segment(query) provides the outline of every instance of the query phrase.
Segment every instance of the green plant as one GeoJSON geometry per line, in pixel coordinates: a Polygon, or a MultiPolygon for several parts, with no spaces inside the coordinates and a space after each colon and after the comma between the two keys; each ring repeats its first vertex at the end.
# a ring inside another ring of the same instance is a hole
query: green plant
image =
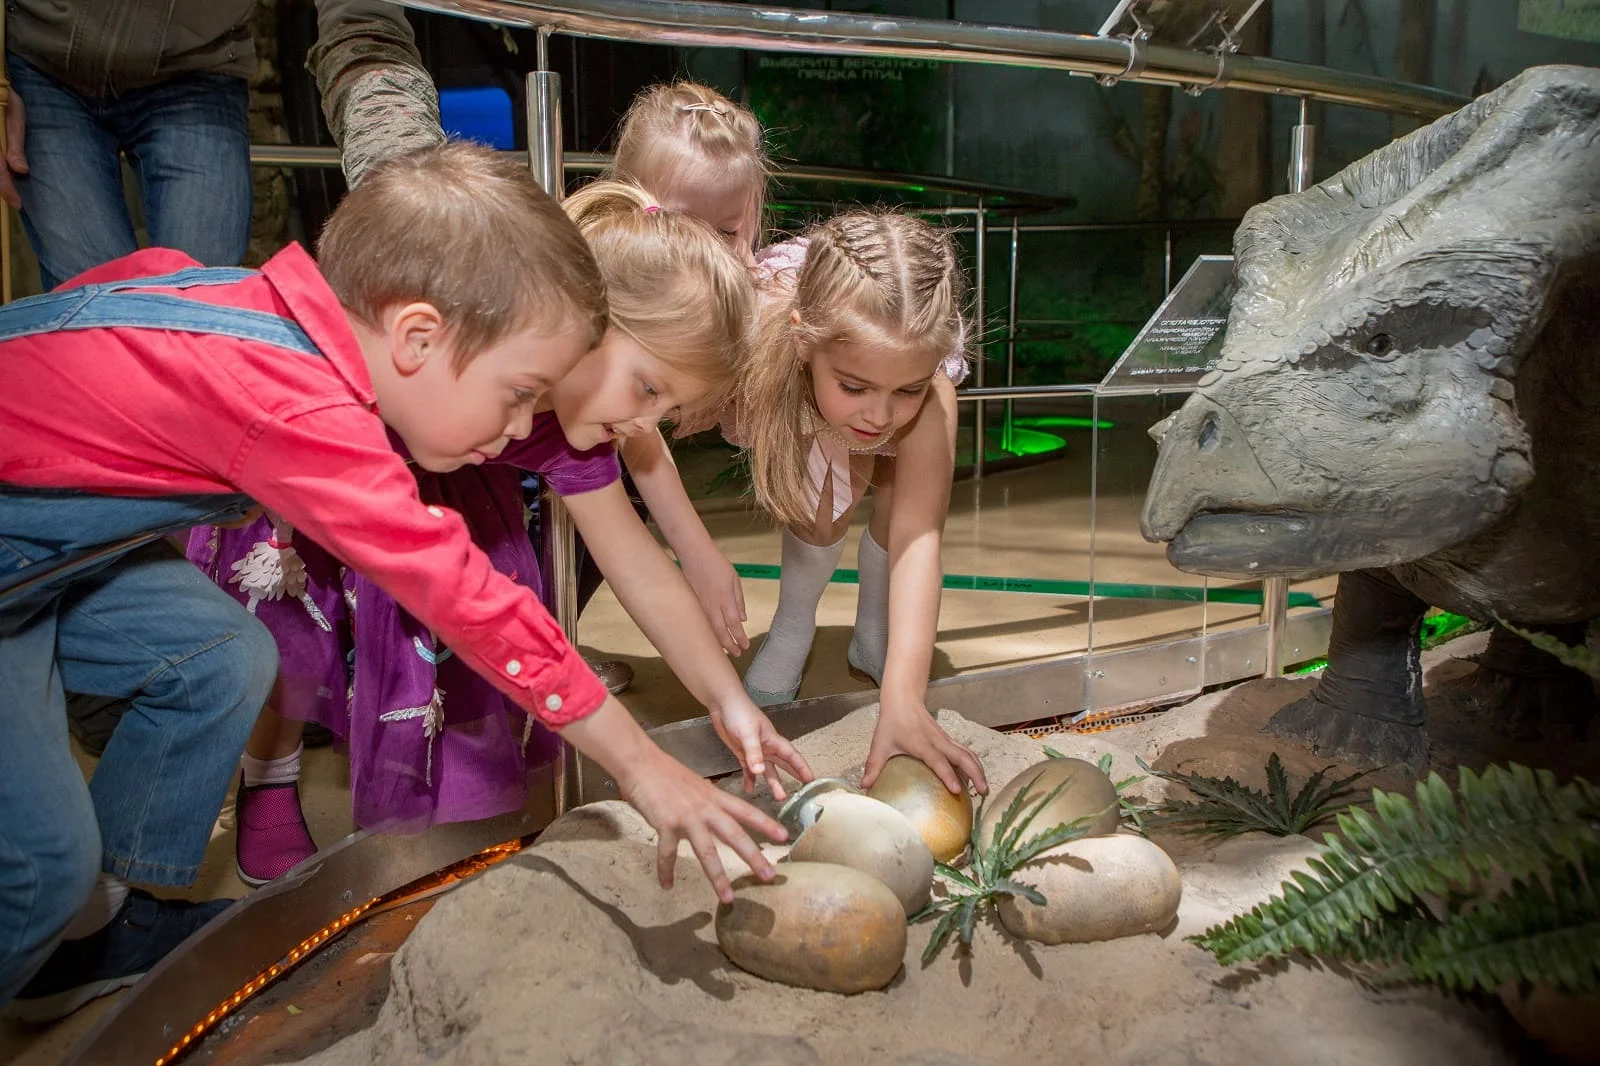
{"type": "Polygon", "coordinates": [[[1229,778],[1153,770],[1141,761],[1141,768],[1165,780],[1182,784],[1198,797],[1198,801],[1165,802],[1148,824],[1156,826],[1179,826],[1186,835],[1208,835],[1227,838],[1254,830],[1280,836],[1304,833],[1353,803],[1356,793],[1353,784],[1372,771],[1364,771],[1324,784],[1324,778],[1331,766],[1315,772],[1294,795],[1278,755],[1273,752],[1266,766],[1267,789],[1266,793],[1229,778]]]}
{"type": "Polygon", "coordinates": [[[956,934],[961,948],[969,950],[978,918],[1003,895],[1018,895],[1039,906],[1047,900],[1036,888],[1013,880],[1015,870],[1051,847],[1083,837],[1097,815],[1084,816],[1023,838],[1036,816],[1067,786],[1067,780],[1036,801],[1028,802],[1037,778],[1027,784],[1003,811],[988,848],[980,846],[981,808],[974,819],[970,845],[970,875],[951,865],[937,862],[935,868],[951,888],[947,897],[935,901],[912,918],[913,923],[938,918],[922,957],[923,966],[934,960],[952,934],[956,934]]]}
{"type": "MultiPolygon", "coordinates": [[[[1126,795],[1126,790],[1146,779],[1146,775],[1132,775],[1112,782],[1118,795],[1119,813],[1123,823],[1130,825],[1139,833],[1144,834],[1146,830],[1146,817],[1159,810],[1158,806],[1135,801],[1126,795]]],[[[1096,764],[1100,772],[1110,778],[1113,758],[1110,752],[1102,753],[1096,764]]],[[[1054,759],[1069,757],[1052,747],[1046,745],[1043,749],[1045,756],[1054,759]]]]}
{"type": "Polygon", "coordinates": [[[1535,647],[1552,655],[1565,665],[1583,672],[1592,677],[1600,678],[1600,656],[1596,656],[1587,645],[1569,646],[1549,634],[1527,630],[1511,624],[1497,617],[1496,622],[1511,632],[1523,638],[1535,647]]]}
{"type": "Polygon", "coordinates": [[[1339,835],[1329,834],[1313,860],[1264,903],[1190,939],[1228,965],[1304,951],[1345,962],[1375,966],[1384,979],[1422,981],[1457,990],[1492,990],[1506,983],[1547,984],[1567,993],[1600,990],[1600,842],[1594,823],[1600,815],[1600,792],[1582,778],[1560,786],[1551,773],[1513,764],[1508,768],[1492,766],[1480,776],[1462,767],[1454,794],[1438,773],[1417,784],[1414,797],[1373,790],[1373,813],[1355,807],[1338,815],[1339,835]]]}

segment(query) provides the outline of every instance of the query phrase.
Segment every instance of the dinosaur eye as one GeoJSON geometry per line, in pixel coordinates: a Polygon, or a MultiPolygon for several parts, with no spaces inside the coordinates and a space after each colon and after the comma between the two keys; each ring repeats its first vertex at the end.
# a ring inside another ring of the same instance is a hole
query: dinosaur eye
{"type": "Polygon", "coordinates": [[[1385,333],[1376,333],[1368,340],[1365,346],[1366,353],[1375,357],[1383,357],[1393,350],[1393,340],[1391,336],[1385,333]]]}
{"type": "Polygon", "coordinates": [[[1220,429],[1215,414],[1208,414],[1203,421],[1199,431],[1197,442],[1199,450],[1204,453],[1215,449],[1220,442],[1220,429]]]}

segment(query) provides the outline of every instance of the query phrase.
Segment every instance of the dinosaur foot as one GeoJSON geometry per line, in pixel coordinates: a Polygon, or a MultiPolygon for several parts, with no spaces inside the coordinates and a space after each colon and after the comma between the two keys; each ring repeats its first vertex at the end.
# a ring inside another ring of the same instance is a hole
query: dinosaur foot
{"type": "Polygon", "coordinates": [[[1426,734],[1423,727],[1365,715],[1323,701],[1318,690],[1284,707],[1264,727],[1265,732],[1305,746],[1315,754],[1358,767],[1396,766],[1414,774],[1420,772],[1426,753],[1426,734]]]}
{"type": "Polygon", "coordinates": [[[1475,671],[1457,680],[1439,683],[1428,696],[1430,715],[1485,723],[1499,736],[1518,741],[1575,742],[1583,740],[1600,708],[1592,680],[1574,669],[1540,676],[1511,675],[1481,664],[1475,671]]]}

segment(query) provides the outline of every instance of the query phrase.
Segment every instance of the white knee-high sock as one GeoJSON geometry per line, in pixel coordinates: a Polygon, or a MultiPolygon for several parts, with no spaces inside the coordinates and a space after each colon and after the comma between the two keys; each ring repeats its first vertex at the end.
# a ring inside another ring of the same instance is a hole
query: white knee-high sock
{"type": "Polygon", "coordinates": [[[797,688],[815,632],[817,606],[843,551],[844,539],[826,547],[806,544],[785,528],[783,535],[779,602],[767,636],[745,675],[746,688],[768,693],[782,693],[797,688]]]}
{"type": "Polygon", "coordinates": [[[100,873],[88,899],[63,932],[63,940],[77,940],[90,936],[106,926],[117,916],[128,896],[129,886],[125,881],[107,874],[100,873]]]}
{"type": "Polygon", "coordinates": [[[869,529],[863,531],[858,548],[858,597],[856,618],[851,644],[852,658],[857,666],[873,676],[880,684],[886,658],[889,623],[889,558],[886,549],[875,540],[869,529]]]}
{"type": "Polygon", "coordinates": [[[303,745],[297,747],[292,753],[275,759],[261,759],[246,754],[241,757],[241,766],[244,786],[251,786],[292,783],[299,780],[303,745]]]}

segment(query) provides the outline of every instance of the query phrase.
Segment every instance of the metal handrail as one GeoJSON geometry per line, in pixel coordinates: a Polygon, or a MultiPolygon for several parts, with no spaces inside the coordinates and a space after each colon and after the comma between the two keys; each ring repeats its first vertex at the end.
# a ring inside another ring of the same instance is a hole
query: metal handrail
{"type": "Polygon", "coordinates": [[[1105,78],[1172,85],[1196,91],[1227,87],[1434,118],[1463,106],[1467,98],[1438,89],[1262,57],[1229,55],[1224,65],[1216,54],[1113,38],[1013,26],[689,0],[591,0],[563,3],[519,0],[403,0],[407,7],[562,34],[665,45],[726,47],[758,50],[907,58],[1063,70],[1105,78]]]}
{"type": "MultiPolygon", "coordinates": [[[[772,173],[774,180],[829,182],[868,187],[960,196],[982,199],[986,206],[998,211],[1023,209],[1044,210],[1065,209],[1075,206],[1076,198],[1069,195],[1054,195],[946,177],[845,167],[799,164],[778,166],[772,173]]],[[[250,147],[251,165],[299,168],[335,168],[341,163],[339,149],[329,146],[308,146],[257,144],[250,147]]],[[[611,165],[612,157],[607,153],[565,152],[561,163],[568,172],[599,173],[611,165]]],[[[528,157],[526,150],[515,150],[507,153],[525,164],[528,157]]]]}

